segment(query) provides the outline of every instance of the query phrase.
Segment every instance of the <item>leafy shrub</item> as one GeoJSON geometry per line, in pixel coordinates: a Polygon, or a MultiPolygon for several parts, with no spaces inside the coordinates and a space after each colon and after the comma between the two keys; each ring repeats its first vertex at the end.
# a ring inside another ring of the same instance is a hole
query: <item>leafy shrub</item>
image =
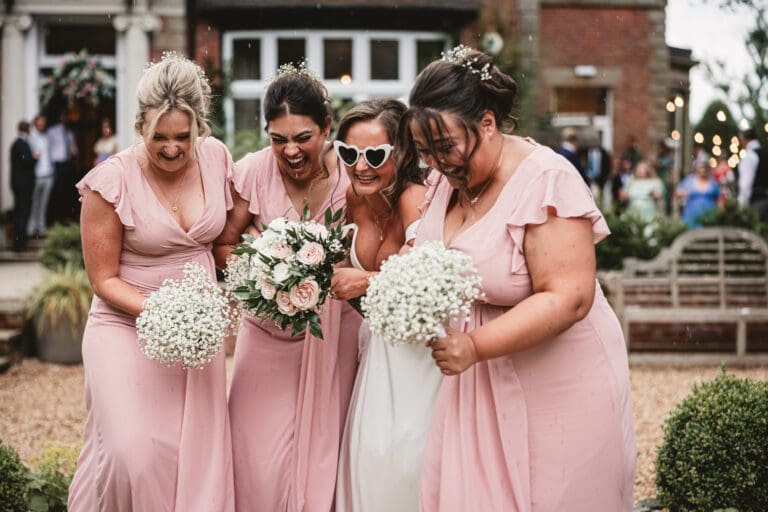
{"type": "Polygon", "coordinates": [[[30,512],[67,512],[68,489],[75,471],[77,457],[79,452],[79,447],[59,444],[47,444],[41,457],[34,462],[35,471],[30,474],[28,488],[28,505],[30,512]]]}
{"type": "Polygon", "coordinates": [[[647,260],[655,257],[665,247],[669,246],[677,236],[686,230],[686,226],[682,223],[659,217],[651,221],[646,221],[639,217],[630,213],[617,214],[609,212],[604,214],[609,227],[611,231],[611,235],[596,246],[597,268],[603,270],[612,270],[621,269],[623,265],[623,259],[627,257],[634,257],[647,260]]]}
{"type": "Polygon", "coordinates": [[[28,471],[21,461],[17,453],[9,446],[0,441],[0,511],[5,512],[26,512],[26,506],[27,492],[26,488],[28,471]]]}
{"type": "Polygon", "coordinates": [[[231,152],[234,160],[237,161],[250,152],[255,152],[269,145],[269,141],[261,138],[258,130],[240,130],[234,134],[234,143],[231,147],[231,152]]]}
{"type": "Polygon", "coordinates": [[[725,206],[721,209],[715,209],[702,216],[700,220],[703,226],[728,226],[744,228],[754,231],[764,238],[768,238],[768,226],[760,220],[758,215],[755,209],[749,206],[741,206],[737,200],[733,199],[726,202],[725,206]]]}
{"type": "Polygon", "coordinates": [[[80,227],[77,223],[65,224],[56,224],[47,231],[46,239],[41,248],[40,262],[47,268],[52,270],[56,270],[68,264],[75,266],[79,268],[84,268],[82,248],[80,233],[80,227]]]}
{"type": "Polygon", "coordinates": [[[721,509],[734,508],[741,512],[765,512],[768,508],[768,403],[768,382],[737,378],[726,375],[724,370],[713,380],[695,386],[692,392],[671,414],[664,425],[664,440],[659,450],[656,466],[656,482],[659,500],[673,512],[711,511],[721,509]]]}
{"type": "Polygon", "coordinates": [[[61,324],[69,325],[75,338],[86,321],[91,304],[93,293],[85,270],[71,265],[65,265],[54,272],[47,274],[43,280],[32,290],[26,300],[27,319],[35,319],[36,327],[38,336],[42,336],[47,329],[56,327],[61,324]]]}

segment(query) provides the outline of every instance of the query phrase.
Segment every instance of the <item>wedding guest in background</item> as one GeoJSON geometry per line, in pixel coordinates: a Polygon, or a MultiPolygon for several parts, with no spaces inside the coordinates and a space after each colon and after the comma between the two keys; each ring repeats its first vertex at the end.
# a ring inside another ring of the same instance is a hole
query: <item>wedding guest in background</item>
{"type": "Polygon", "coordinates": [[[651,164],[646,160],[640,160],[635,167],[634,172],[622,192],[622,198],[626,200],[628,205],[627,211],[639,217],[646,222],[651,220],[663,212],[663,203],[665,190],[663,182],[656,175],[651,164]]]}
{"type": "Polygon", "coordinates": [[[760,218],[763,222],[768,221],[768,151],[762,148],[757,136],[756,132],[752,127],[739,133],[740,145],[747,153],[740,161],[738,167],[738,200],[741,205],[750,205],[757,211],[760,218]]]}
{"type": "MultiPolygon", "coordinates": [[[[237,511],[283,511],[328,512],[333,506],[340,444],[357,365],[357,341],[361,317],[348,303],[328,298],[320,313],[324,340],[320,340],[305,332],[294,336],[276,326],[274,322],[244,316],[237,339],[229,404],[231,417],[235,475],[235,496],[237,511]]],[[[237,162],[233,182],[234,207],[228,217],[226,228],[218,240],[217,262],[223,269],[232,244],[240,242],[243,232],[258,233],[262,225],[281,217],[297,222],[308,207],[311,218],[322,222],[325,209],[337,210],[344,207],[349,178],[338,163],[327,142],[331,126],[330,98],[324,85],[304,68],[292,68],[282,71],[268,86],[264,99],[264,116],[271,146],[245,156],[237,162]]]]}
{"type": "Polygon", "coordinates": [[[13,245],[13,251],[20,252],[26,250],[28,241],[27,226],[30,216],[32,204],[32,198],[35,185],[35,167],[36,161],[29,143],[30,129],[29,123],[25,121],[20,121],[17,128],[18,132],[16,140],[12,144],[10,151],[11,185],[14,198],[13,225],[14,240],[13,245]]]}
{"type": "Polygon", "coordinates": [[[50,156],[49,140],[46,134],[46,117],[40,114],[35,117],[29,139],[31,148],[36,159],[35,170],[35,184],[33,192],[31,213],[27,227],[27,236],[45,236],[47,228],[46,219],[51,192],[54,184],[54,170],[50,156]]]}
{"type": "Polygon", "coordinates": [[[47,132],[50,148],[50,156],[54,171],[54,182],[48,214],[48,221],[55,222],[73,220],[77,219],[78,199],[75,185],[77,178],[74,160],[79,153],[74,135],[67,125],[66,112],[62,111],[59,115],[58,122],[50,127],[47,132]]]}
{"type": "Polygon", "coordinates": [[[515,125],[511,116],[518,87],[513,79],[497,68],[490,57],[474,50],[454,51],[450,59],[433,62],[420,73],[413,86],[396,144],[404,153],[399,169],[421,159],[447,177],[435,187],[418,228],[416,246],[425,241],[440,241],[471,256],[483,280],[485,299],[474,304],[468,318],[452,322],[446,337],[431,341],[432,356],[444,375],[431,420],[421,472],[419,509],[423,512],[542,510],[583,512],[604,511],[631,511],[636,452],[632,423],[630,386],[626,347],[619,323],[596,280],[594,244],[609,235],[608,227],[578,171],[561,156],[527,138],[505,134],[505,127],[515,125]]]}
{"type": "Polygon", "coordinates": [[[101,135],[94,145],[95,158],[94,165],[97,165],[118,152],[117,138],[112,129],[111,120],[105,117],[101,123],[101,135]]]}
{"type": "Polygon", "coordinates": [[[587,183],[589,182],[579,156],[579,138],[577,132],[572,128],[564,128],[561,133],[561,144],[557,151],[561,155],[567,159],[579,173],[587,183]]]}
{"type": "Polygon", "coordinates": [[[682,221],[691,229],[703,227],[700,220],[702,216],[717,208],[722,202],[720,188],[716,179],[712,176],[708,162],[699,161],[694,172],[686,176],[679,185],[676,193],[685,201],[682,213],[682,221]]]}
{"type": "Polygon", "coordinates": [[[611,189],[612,205],[615,212],[619,213],[625,210],[628,204],[626,189],[633,175],[633,165],[631,160],[627,159],[620,159],[617,172],[613,174],[611,181],[611,189]]]}
{"type": "Polygon", "coordinates": [[[177,55],[169,55],[146,69],[138,85],[138,110],[135,127],[143,140],[94,168],[77,185],[83,200],[81,220],[85,266],[95,295],[82,342],[88,413],[82,450],[70,488],[68,510],[72,512],[173,511],[234,512],[234,497],[231,442],[226,399],[225,357],[223,351],[202,369],[172,368],[148,358],[137,342],[135,320],[144,308],[146,295],[159,288],[164,280],[181,278],[185,263],[200,264],[215,281],[211,244],[225,226],[227,209],[232,207],[227,178],[233,166],[225,145],[210,136],[207,121],[211,90],[199,65],[177,55]]]}
{"type": "MultiPolygon", "coordinates": [[[[365,324],[360,331],[361,364],[357,377],[340,456],[335,512],[417,510],[420,469],[426,434],[431,417],[431,408],[442,378],[425,347],[408,345],[394,346],[373,335],[365,324]]],[[[420,167],[395,168],[392,158],[397,149],[393,147],[400,118],[406,109],[404,103],[393,99],[380,98],[362,102],[348,111],[340,121],[335,146],[337,158],[352,182],[346,192],[347,218],[356,225],[350,251],[351,267],[336,268],[331,289],[336,298],[342,300],[357,299],[367,292],[369,279],[378,272],[383,261],[400,251],[406,243],[413,243],[421,214],[419,208],[425,199],[424,173],[420,167]]]]}

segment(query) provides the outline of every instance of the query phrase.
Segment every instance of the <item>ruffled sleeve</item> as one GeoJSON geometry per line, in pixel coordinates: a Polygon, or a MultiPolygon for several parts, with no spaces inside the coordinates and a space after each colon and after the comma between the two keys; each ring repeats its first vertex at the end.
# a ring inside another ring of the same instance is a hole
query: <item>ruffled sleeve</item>
{"type": "Polygon", "coordinates": [[[250,153],[234,164],[231,181],[237,194],[243,199],[249,202],[249,212],[254,215],[259,215],[260,211],[259,205],[258,182],[256,178],[258,173],[265,172],[269,162],[269,158],[272,157],[270,148],[266,148],[262,150],[254,153],[250,153]]]}
{"type": "Polygon", "coordinates": [[[113,156],[92,169],[76,186],[82,198],[83,193],[86,188],[101,195],[105,200],[113,205],[116,213],[125,229],[135,229],[135,224],[125,178],[126,163],[118,156],[113,156]]]}
{"type": "Polygon", "coordinates": [[[201,146],[206,149],[211,148],[211,161],[218,166],[223,164],[225,177],[224,182],[224,187],[225,207],[227,211],[231,210],[234,206],[233,201],[230,184],[232,181],[234,173],[234,163],[230,151],[224,143],[214,137],[208,136],[204,140],[201,146]]]}
{"type": "Polygon", "coordinates": [[[525,227],[530,224],[538,225],[547,222],[549,208],[554,209],[556,216],[564,218],[587,218],[592,224],[593,242],[596,244],[610,234],[607,223],[595,203],[590,190],[576,170],[563,166],[564,168],[547,169],[541,172],[524,188],[517,205],[513,210],[507,222],[507,229],[514,243],[511,273],[522,273],[525,266],[525,259],[523,254],[525,227]]]}

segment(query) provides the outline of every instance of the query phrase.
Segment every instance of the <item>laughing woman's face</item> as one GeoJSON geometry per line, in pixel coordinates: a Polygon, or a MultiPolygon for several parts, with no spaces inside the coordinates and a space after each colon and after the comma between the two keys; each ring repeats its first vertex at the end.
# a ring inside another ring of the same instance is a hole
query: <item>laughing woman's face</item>
{"type": "Polygon", "coordinates": [[[148,129],[157,114],[157,110],[151,110],[146,113],[142,134],[148,158],[150,162],[157,170],[170,173],[177,172],[185,168],[189,162],[191,149],[191,116],[185,112],[178,110],[172,110],[161,115],[155,127],[154,133],[149,133],[148,129]]]}

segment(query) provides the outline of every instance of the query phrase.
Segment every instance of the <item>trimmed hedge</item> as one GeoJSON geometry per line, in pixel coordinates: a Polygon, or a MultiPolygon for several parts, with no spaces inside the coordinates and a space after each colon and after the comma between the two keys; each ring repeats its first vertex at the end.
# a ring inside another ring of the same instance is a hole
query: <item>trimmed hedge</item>
{"type": "Polygon", "coordinates": [[[742,512],[768,512],[768,382],[738,378],[726,375],[724,370],[713,380],[695,386],[692,392],[673,412],[665,422],[663,443],[660,448],[656,464],[656,482],[659,501],[673,512],[698,512],[732,508],[742,512]]]}
{"type": "Polygon", "coordinates": [[[0,441],[0,512],[27,512],[27,491],[28,471],[21,461],[17,453],[9,446],[0,441]]]}

